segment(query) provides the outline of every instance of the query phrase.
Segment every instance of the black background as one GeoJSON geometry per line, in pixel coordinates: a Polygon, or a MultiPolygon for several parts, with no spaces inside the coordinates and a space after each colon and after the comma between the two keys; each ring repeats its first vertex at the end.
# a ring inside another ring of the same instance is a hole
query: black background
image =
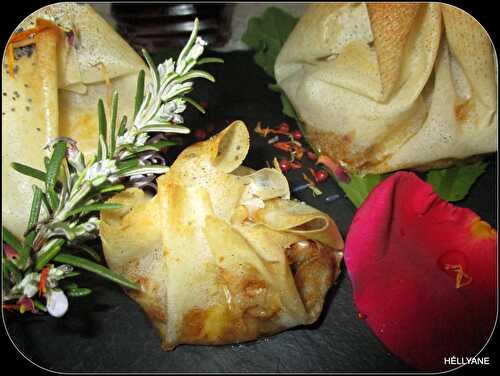
{"type": "MultiPolygon", "coordinates": [[[[94,286],[94,295],[71,302],[70,310],[63,319],[25,315],[21,316],[4,315],[8,333],[20,351],[33,362],[45,368],[57,371],[110,372],[124,371],[205,372],[366,372],[415,371],[390,354],[356,315],[350,282],[344,269],[337,286],[329,293],[323,314],[318,322],[312,326],[293,329],[272,337],[245,344],[216,347],[179,346],[174,352],[163,352],[159,345],[159,340],[150,323],[137,305],[123,294],[120,288],[89,275],[80,278],[80,285],[94,286]]],[[[197,98],[208,102],[208,113],[202,116],[190,111],[187,123],[195,128],[213,124],[216,132],[233,120],[240,119],[246,122],[252,136],[251,151],[245,163],[251,167],[261,168],[277,154],[267,142],[252,131],[258,120],[272,127],[286,120],[293,126],[293,121],[282,114],[278,95],[268,90],[266,85],[272,81],[253,62],[251,52],[236,52],[222,55],[211,53],[207,55],[224,57],[225,64],[207,69],[217,77],[217,84],[199,82],[194,93],[197,98]]],[[[493,226],[497,228],[497,166],[495,156],[489,165],[487,173],[480,177],[467,199],[458,204],[474,210],[493,226]]],[[[319,186],[325,193],[315,199],[308,189],[294,196],[328,213],[335,219],[343,235],[347,233],[355,209],[347,199],[341,198],[330,203],[323,202],[326,196],[337,193],[342,196],[342,192],[331,179],[319,186]]],[[[10,364],[15,360],[16,366],[37,369],[21,357],[5,336],[10,364]]],[[[480,356],[490,356],[490,362],[496,365],[496,341],[492,341],[480,356]]],[[[481,13],[469,10],[485,27],[493,37],[497,31],[486,23],[487,18],[481,13]]],[[[302,182],[299,172],[291,172],[288,177],[292,187],[302,182]]],[[[480,366],[466,366],[460,372],[480,369],[480,366]]],[[[9,34],[23,17],[19,17],[8,30],[9,34]]],[[[18,14],[27,14],[39,6],[34,7],[18,14]]],[[[195,139],[187,138],[188,143],[195,139]]]]}

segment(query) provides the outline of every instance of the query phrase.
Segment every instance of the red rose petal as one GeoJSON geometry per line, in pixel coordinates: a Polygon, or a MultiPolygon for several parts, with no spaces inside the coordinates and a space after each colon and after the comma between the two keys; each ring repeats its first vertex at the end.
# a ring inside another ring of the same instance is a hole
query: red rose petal
{"type": "Polygon", "coordinates": [[[497,258],[497,232],[470,210],[457,207],[441,199],[432,191],[432,187],[412,173],[398,172],[387,179],[374,189],[357,212],[348,233],[345,246],[345,262],[353,285],[355,301],[358,309],[373,332],[392,352],[417,368],[436,371],[457,367],[443,363],[445,357],[473,357],[483,348],[492,332],[496,318],[497,258]]]}

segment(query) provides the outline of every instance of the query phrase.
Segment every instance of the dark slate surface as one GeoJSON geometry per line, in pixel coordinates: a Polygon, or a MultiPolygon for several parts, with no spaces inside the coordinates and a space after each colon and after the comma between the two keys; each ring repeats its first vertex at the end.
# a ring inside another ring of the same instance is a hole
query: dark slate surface
{"type": "MultiPolygon", "coordinates": [[[[114,285],[88,275],[80,277],[80,285],[94,286],[94,294],[71,302],[70,310],[63,319],[25,315],[21,317],[5,315],[8,331],[16,346],[31,360],[42,367],[63,372],[77,371],[242,372],[302,372],[376,371],[414,371],[396,357],[390,354],[371,332],[362,320],[358,319],[352,296],[351,284],[344,269],[336,287],[328,295],[325,308],[319,322],[311,326],[295,328],[271,337],[244,344],[215,347],[195,346],[181,346],[171,352],[161,351],[159,338],[139,306],[114,285]]],[[[196,90],[196,98],[208,101],[209,109],[205,117],[192,112],[188,118],[195,127],[214,123],[216,131],[235,119],[244,120],[251,131],[252,137],[251,151],[245,163],[253,168],[263,168],[276,154],[266,141],[252,131],[258,120],[273,127],[283,121],[294,122],[283,115],[278,95],[266,89],[270,79],[255,65],[249,52],[234,52],[222,55],[227,63],[209,69],[219,81],[215,84],[199,83],[196,90]]],[[[320,186],[325,194],[315,199],[309,190],[299,193],[296,197],[330,214],[336,221],[343,235],[347,233],[355,209],[330,178],[320,186]],[[341,194],[341,198],[326,204],[323,198],[335,193],[341,194]]],[[[478,181],[468,198],[459,205],[471,208],[495,227],[497,226],[496,209],[496,162],[492,159],[487,172],[478,181]]],[[[302,183],[299,172],[289,173],[291,187],[302,183]]],[[[381,304],[386,304],[381,296],[381,304]]]]}

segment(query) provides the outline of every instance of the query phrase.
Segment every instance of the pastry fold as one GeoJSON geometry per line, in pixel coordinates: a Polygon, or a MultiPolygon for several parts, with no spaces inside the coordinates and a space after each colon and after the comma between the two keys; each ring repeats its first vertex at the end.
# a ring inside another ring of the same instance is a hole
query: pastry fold
{"type": "Polygon", "coordinates": [[[280,52],[275,64],[275,74],[278,83],[287,95],[304,124],[307,138],[321,152],[328,155],[347,170],[358,174],[381,173],[408,168],[428,169],[446,167],[460,160],[497,150],[497,82],[494,51],[489,36],[480,24],[468,14],[453,6],[435,3],[338,3],[311,5],[295,27],[280,52]]]}
{"type": "Polygon", "coordinates": [[[129,189],[114,196],[108,201],[122,203],[122,209],[102,211],[100,231],[106,261],[112,269],[139,283],[142,291],[128,291],[129,295],[141,305],[161,335],[163,348],[169,350],[180,344],[225,344],[252,340],[260,336],[273,334],[291,327],[314,322],[322,310],[325,295],[339,274],[343,250],[343,240],[334,221],[327,215],[301,202],[291,200],[287,180],[279,170],[268,168],[254,171],[241,165],[249,150],[249,133],[244,123],[236,121],[214,137],[186,148],[166,173],[157,179],[158,191],[153,197],[136,188],[129,189]]]}
{"type": "Polygon", "coordinates": [[[4,225],[20,238],[25,231],[31,205],[32,185],[38,181],[12,170],[10,164],[15,161],[44,171],[44,157],[48,155],[44,147],[53,138],[63,136],[70,137],[78,142],[78,147],[87,158],[96,151],[98,136],[97,104],[99,99],[104,100],[106,113],[110,118],[111,95],[114,90],[119,91],[119,114],[132,119],[136,84],[138,72],[146,67],[140,56],[93,9],[90,5],[66,2],[46,6],[33,13],[20,24],[16,31],[33,29],[42,24],[52,24],[30,38],[13,43],[16,58],[14,62],[14,75],[9,74],[6,53],[2,65],[2,170],[2,216],[4,225]]]}

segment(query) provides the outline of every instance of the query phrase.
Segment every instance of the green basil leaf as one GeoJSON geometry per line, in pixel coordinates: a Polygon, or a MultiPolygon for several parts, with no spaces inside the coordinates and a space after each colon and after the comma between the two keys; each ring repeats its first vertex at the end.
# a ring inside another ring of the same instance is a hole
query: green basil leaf
{"type": "Polygon", "coordinates": [[[242,36],[242,41],[257,52],[254,57],[255,62],[270,76],[274,78],[274,67],[275,61],[283,45],[299,19],[276,7],[268,7],[260,17],[251,17],[248,23],[247,29],[242,36]]]}
{"type": "Polygon", "coordinates": [[[433,186],[433,190],[443,199],[449,201],[458,201],[464,199],[472,186],[479,176],[483,174],[486,170],[487,162],[480,161],[473,164],[461,166],[457,166],[449,168],[429,171],[426,176],[426,181],[433,186]]]}
{"type": "Polygon", "coordinates": [[[376,186],[384,179],[389,175],[367,175],[362,177],[355,175],[350,175],[351,179],[349,183],[346,183],[338,181],[337,182],[351,202],[358,208],[364,201],[368,195],[373,189],[376,186]]]}
{"type": "Polygon", "coordinates": [[[282,105],[282,112],[286,115],[299,121],[299,120],[298,116],[293,107],[293,106],[286,95],[282,92],[280,96],[280,98],[282,105]]]}

